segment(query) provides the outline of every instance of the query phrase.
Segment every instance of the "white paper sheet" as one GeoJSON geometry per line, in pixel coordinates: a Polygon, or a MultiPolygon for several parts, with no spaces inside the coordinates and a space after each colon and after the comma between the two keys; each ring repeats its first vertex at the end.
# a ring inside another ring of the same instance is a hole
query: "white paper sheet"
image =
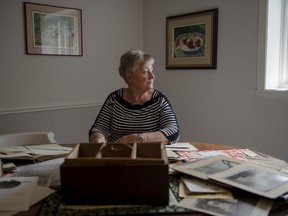
{"type": "MultiPolygon", "coordinates": [[[[47,187],[44,187],[36,185],[34,189],[33,196],[30,205],[31,206],[37,203],[50,195],[56,191],[47,187]]],[[[0,211],[0,215],[3,216],[11,216],[16,214],[20,212],[17,211],[0,211]]]]}
{"type": "Polygon", "coordinates": [[[166,145],[165,144],[165,148],[168,148],[172,150],[178,150],[176,151],[186,150],[184,151],[191,150],[199,150],[192,145],[193,144],[187,143],[174,143],[176,144],[166,145]]]}
{"type": "Polygon", "coordinates": [[[33,194],[38,178],[39,177],[6,177],[0,179],[0,207],[1,211],[24,211],[29,209],[33,194]]]}

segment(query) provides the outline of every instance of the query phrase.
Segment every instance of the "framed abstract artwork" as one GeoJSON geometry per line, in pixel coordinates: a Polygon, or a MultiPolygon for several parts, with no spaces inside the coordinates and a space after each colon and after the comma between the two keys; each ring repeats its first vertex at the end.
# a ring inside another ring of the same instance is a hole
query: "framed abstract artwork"
{"type": "Polygon", "coordinates": [[[78,9],[62,7],[47,5],[24,2],[25,25],[26,41],[26,54],[51,55],[83,56],[82,33],[82,10],[78,9]]]}
{"type": "Polygon", "coordinates": [[[217,69],[217,46],[218,24],[218,8],[203,11],[169,17],[166,18],[166,69],[217,69]]]}

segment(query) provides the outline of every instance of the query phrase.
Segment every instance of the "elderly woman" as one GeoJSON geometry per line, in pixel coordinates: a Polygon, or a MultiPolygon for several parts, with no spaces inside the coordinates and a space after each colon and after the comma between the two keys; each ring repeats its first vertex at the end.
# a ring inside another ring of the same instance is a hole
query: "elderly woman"
{"type": "Polygon", "coordinates": [[[149,142],[154,142],[173,143],[177,142],[179,135],[179,126],[171,105],[167,97],[159,91],[154,89],[153,85],[155,78],[153,71],[154,58],[138,49],[134,49],[127,52],[121,56],[119,70],[120,75],[129,87],[119,89],[111,93],[107,98],[89,132],[89,141],[93,143],[120,142],[120,143],[149,142]]]}

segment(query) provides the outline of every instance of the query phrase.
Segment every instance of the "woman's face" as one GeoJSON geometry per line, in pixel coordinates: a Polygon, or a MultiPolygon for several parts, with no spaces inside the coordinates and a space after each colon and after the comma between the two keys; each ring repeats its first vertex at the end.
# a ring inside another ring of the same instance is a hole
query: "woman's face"
{"type": "Polygon", "coordinates": [[[139,65],[139,67],[132,73],[131,74],[131,79],[133,87],[136,87],[143,90],[143,91],[147,91],[153,89],[153,87],[155,76],[153,72],[153,66],[151,62],[146,62],[146,63],[139,65]]]}

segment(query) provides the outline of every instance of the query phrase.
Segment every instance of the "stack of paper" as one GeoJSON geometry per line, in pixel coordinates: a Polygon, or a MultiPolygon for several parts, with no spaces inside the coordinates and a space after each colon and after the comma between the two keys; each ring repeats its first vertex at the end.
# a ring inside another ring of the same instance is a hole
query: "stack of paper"
{"type": "Polygon", "coordinates": [[[226,156],[218,155],[219,156],[212,157],[194,162],[186,163],[172,167],[177,171],[205,180],[211,181],[226,185],[232,187],[234,187],[263,196],[264,197],[272,199],[276,198],[285,193],[288,192],[288,175],[282,172],[270,168],[265,166],[261,166],[245,161],[232,158],[226,156]]]}
{"type": "Polygon", "coordinates": [[[254,216],[266,216],[268,215],[274,201],[270,200],[256,197],[246,197],[239,199],[217,199],[195,198],[188,198],[181,200],[178,204],[178,206],[185,208],[194,210],[200,212],[206,213],[210,215],[225,216],[237,215],[254,216]]]}
{"type": "Polygon", "coordinates": [[[170,162],[171,161],[184,160],[184,158],[180,156],[177,152],[186,151],[194,151],[198,149],[194,147],[194,146],[189,143],[175,143],[177,144],[165,145],[167,156],[170,162]]]}
{"type": "Polygon", "coordinates": [[[213,197],[186,196],[182,201],[178,203],[179,206],[210,214],[217,215],[268,215],[270,209],[272,205],[273,200],[288,192],[288,175],[278,170],[273,169],[269,167],[234,158],[222,155],[218,155],[213,157],[209,157],[205,159],[188,162],[174,166],[173,169],[190,176],[191,180],[183,179],[185,190],[194,191],[194,193],[201,190],[209,192],[208,185],[216,183],[220,186],[226,186],[228,189],[234,187],[249,192],[245,196],[245,193],[229,199],[217,196],[213,197]],[[194,178],[205,181],[206,183],[196,181],[194,178]],[[243,212],[239,212],[241,208],[243,212]]]}
{"type": "Polygon", "coordinates": [[[32,160],[36,162],[57,158],[66,156],[72,149],[73,148],[68,147],[64,147],[60,145],[56,144],[41,144],[39,145],[34,145],[12,146],[8,146],[0,147],[0,159],[19,160],[32,160]]]}
{"type": "Polygon", "coordinates": [[[13,215],[20,211],[24,211],[29,210],[30,206],[38,202],[49,195],[55,191],[47,187],[43,187],[37,186],[38,177],[5,177],[0,179],[0,215],[3,216],[13,215]]]}
{"type": "Polygon", "coordinates": [[[186,198],[212,198],[233,199],[233,197],[231,192],[228,187],[223,187],[219,185],[197,178],[190,176],[187,175],[182,177],[180,182],[179,189],[179,197],[186,198]]]}

